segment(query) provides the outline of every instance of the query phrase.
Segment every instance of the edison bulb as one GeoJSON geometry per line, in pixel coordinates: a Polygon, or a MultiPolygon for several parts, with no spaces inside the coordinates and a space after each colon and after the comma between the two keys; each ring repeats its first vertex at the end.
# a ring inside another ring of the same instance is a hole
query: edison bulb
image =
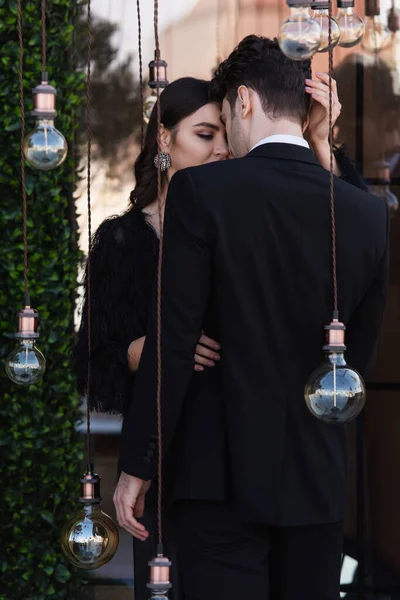
{"type": "Polygon", "coordinates": [[[329,11],[326,9],[322,9],[314,11],[313,18],[318,24],[321,30],[321,42],[317,52],[327,52],[329,49],[329,47],[334,48],[338,44],[340,36],[340,29],[335,19],[333,17],[331,20],[331,45],[329,45],[329,11]]]}
{"type": "Polygon", "coordinates": [[[394,216],[397,211],[399,207],[399,202],[396,195],[391,191],[389,185],[377,185],[369,186],[369,192],[374,195],[378,196],[384,200],[387,206],[390,218],[394,216]]]}
{"type": "Polygon", "coordinates": [[[63,528],[61,536],[61,547],[68,561],[77,567],[87,570],[92,570],[102,567],[112,559],[118,547],[119,539],[118,531],[112,519],[100,509],[100,504],[95,504],[84,504],[81,509],[74,514],[66,523],[63,528]]]}
{"type": "Polygon", "coordinates": [[[5,363],[5,368],[7,375],[13,383],[24,385],[29,385],[37,383],[44,375],[46,368],[46,361],[42,353],[35,346],[34,340],[30,339],[21,339],[14,350],[8,356],[5,363]]]}
{"type": "Polygon", "coordinates": [[[279,32],[279,45],[283,53],[289,58],[295,60],[303,60],[311,58],[317,51],[321,42],[321,29],[317,22],[310,17],[309,7],[291,7],[289,17],[282,25],[279,32]]]}
{"type": "Polygon", "coordinates": [[[29,164],[33,167],[39,170],[51,170],[61,165],[66,158],[68,149],[67,143],[64,137],[54,126],[54,119],[37,119],[35,129],[24,139],[24,154],[29,164]]]}
{"type": "Polygon", "coordinates": [[[148,124],[154,107],[157,101],[157,94],[156,90],[153,90],[151,94],[144,100],[143,111],[143,117],[146,124],[148,124]]]}
{"type": "Polygon", "coordinates": [[[366,394],[363,380],[359,373],[346,364],[343,352],[335,352],[329,351],[326,360],[310,377],[305,388],[305,398],[306,404],[312,414],[319,419],[328,423],[346,423],[358,416],[364,406],[366,394]]]}
{"type": "Polygon", "coordinates": [[[388,28],[384,24],[380,22],[378,17],[374,16],[366,17],[365,28],[365,33],[362,42],[363,49],[372,53],[379,52],[391,42],[391,33],[388,28]]]}
{"type": "Polygon", "coordinates": [[[359,43],[363,37],[365,30],[365,26],[363,20],[354,12],[352,7],[347,7],[345,8],[339,8],[338,13],[335,18],[340,30],[340,38],[338,44],[341,47],[349,48],[353,47],[359,43]]]}

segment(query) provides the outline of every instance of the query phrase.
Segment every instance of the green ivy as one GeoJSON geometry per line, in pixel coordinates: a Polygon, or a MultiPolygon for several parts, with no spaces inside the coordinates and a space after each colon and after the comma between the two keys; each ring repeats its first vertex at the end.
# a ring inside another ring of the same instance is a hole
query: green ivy
{"type": "MultiPolygon", "coordinates": [[[[7,380],[4,370],[5,358],[14,346],[13,334],[16,328],[16,312],[23,307],[23,272],[22,207],[20,177],[20,143],[21,121],[18,73],[17,0],[0,0],[0,276],[1,285],[0,304],[0,358],[2,362],[0,376],[0,520],[2,530],[0,548],[0,600],[19,600],[75,599],[81,576],[65,560],[60,550],[59,539],[60,530],[67,517],[76,508],[82,456],[81,442],[75,432],[80,416],[80,404],[71,367],[71,350],[74,338],[73,315],[79,253],[75,237],[75,208],[72,196],[78,171],[78,158],[75,141],[84,97],[84,74],[74,69],[74,22],[78,8],[76,2],[69,0],[48,0],[47,5],[47,66],[50,82],[58,89],[56,127],[67,137],[70,153],[63,165],[54,171],[38,172],[26,165],[26,183],[28,198],[29,283],[32,306],[40,312],[40,347],[47,360],[47,372],[41,384],[24,388],[7,380]]],[[[28,114],[32,107],[31,89],[40,82],[41,64],[41,0],[23,0],[24,85],[27,134],[35,126],[28,114]]]]}

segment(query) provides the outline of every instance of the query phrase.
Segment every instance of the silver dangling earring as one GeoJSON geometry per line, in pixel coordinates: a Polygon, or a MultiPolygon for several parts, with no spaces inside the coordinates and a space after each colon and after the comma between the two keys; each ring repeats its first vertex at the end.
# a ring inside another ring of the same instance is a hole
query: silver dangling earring
{"type": "Polygon", "coordinates": [[[160,163],[160,170],[163,172],[168,170],[171,166],[171,158],[169,154],[168,153],[160,152],[160,153],[155,155],[154,160],[154,164],[157,169],[160,163]]]}

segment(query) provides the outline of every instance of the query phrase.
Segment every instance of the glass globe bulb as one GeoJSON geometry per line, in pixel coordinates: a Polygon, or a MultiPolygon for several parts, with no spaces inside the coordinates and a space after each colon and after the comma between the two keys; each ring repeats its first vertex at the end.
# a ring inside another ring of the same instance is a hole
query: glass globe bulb
{"type": "Polygon", "coordinates": [[[335,352],[329,351],[327,355],[326,361],[312,373],[305,387],[305,402],[311,413],[320,420],[329,423],[347,423],[359,415],[365,403],[365,386],[362,378],[357,372],[346,364],[343,352],[335,352]]]}
{"type": "MultiPolygon", "coordinates": [[[[314,10],[313,18],[318,24],[321,30],[321,42],[317,52],[327,52],[329,49],[329,11],[326,9],[314,10]]],[[[335,19],[333,17],[331,20],[331,47],[334,48],[338,44],[340,36],[340,29],[335,19]]]]}
{"type": "Polygon", "coordinates": [[[317,51],[321,42],[321,30],[317,22],[310,17],[309,7],[291,7],[289,17],[282,25],[280,29],[278,38],[280,47],[283,53],[289,58],[295,60],[303,60],[311,58],[317,51]]]}
{"type": "Polygon", "coordinates": [[[362,42],[363,49],[372,53],[379,52],[391,42],[391,33],[386,25],[380,22],[378,17],[374,16],[367,16],[365,23],[365,33],[362,42]]]}
{"type": "Polygon", "coordinates": [[[46,361],[42,353],[35,346],[34,340],[30,339],[21,339],[13,351],[8,356],[5,363],[5,368],[7,375],[13,383],[24,385],[29,385],[37,383],[44,375],[46,368],[46,361]]]}
{"type": "Polygon", "coordinates": [[[143,111],[143,117],[146,124],[148,124],[154,107],[157,101],[157,94],[156,90],[153,90],[151,94],[144,100],[143,111]]]}
{"type": "Polygon", "coordinates": [[[399,207],[399,202],[396,195],[391,191],[389,185],[370,185],[369,188],[369,192],[374,195],[378,196],[384,200],[387,206],[390,218],[394,216],[397,211],[399,207]]]}
{"type": "Polygon", "coordinates": [[[338,13],[335,18],[340,30],[340,38],[338,44],[340,47],[351,48],[358,44],[361,40],[365,31],[365,26],[363,21],[357,14],[353,12],[353,8],[349,7],[344,8],[339,8],[338,13]]]}
{"type": "Polygon", "coordinates": [[[35,129],[24,139],[24,152],[26,159],[31,166],[39,170],[50,170],[60,166],[67,156],[68,146],[64,137],[54,126],[54,119],[41,119],[36,121],[35,129]]]}
{"type": "Polygon", "coordinates": [[[119,539],[118,531],[112,519],[105,513],[101,510],[99,502],[95,504],[84,504],[81,509],[74,514],[64,525],[61,535],[61,548],[69,562],[82,569],[89,570],[100,568],[110,561],[115,554],[118,547],[119,539]]]}

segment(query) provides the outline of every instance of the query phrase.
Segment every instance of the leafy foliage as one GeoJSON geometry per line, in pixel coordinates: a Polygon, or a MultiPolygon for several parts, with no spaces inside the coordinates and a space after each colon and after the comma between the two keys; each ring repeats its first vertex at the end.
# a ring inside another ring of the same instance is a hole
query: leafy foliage
{"type": "MultiPolygon", "coordinates": [[[[84,97],[84,74],[74,68],[71,50],[74,44],[74,21],[77,9],[76,3],[69,0],[55,0],[47,3],[47,62],[50,81],[58,90],[56,127],[66,136],[69,146],[68,158],[60,168],[49,172],[38,172],[26,166],[28,205],[29,280],[32,305],[40,314],[40,338],[37,344],[47,358],[47,372],[41,384],[25,388],[8,381],[2,367],[0,374],[0,419],[1,475],[0,510],[2,534],[0,548],[0,600],[39,600],[76,598],[80,577],[62,556],[59,544],[59,532],[66,518],[76,507],[82,456],[81,444],[74,429],[80,416],[80,404],[71,367],[71,349],[74,338],[73,317],[75,288],[79,255],[75,238],[75,210],[72,198],[78,167],[75,139],[84,97]]],[[[15,344],[11,338],[16,326],[15,313],[23,307],[23,271],[22,206],[20,176],[20,102],[18,74],[17,0],[0,0],[0,165],[0,180],[2,195],[0,206],[0,278],[2,285],[0,300],[0,356],[2,363],[15,344]]],[[[41,0],[23,1],[24,83],[27,134],[35,126],[27,114],[32,107],[31,88],[40,83],[41,61],[41,0]]]]}

